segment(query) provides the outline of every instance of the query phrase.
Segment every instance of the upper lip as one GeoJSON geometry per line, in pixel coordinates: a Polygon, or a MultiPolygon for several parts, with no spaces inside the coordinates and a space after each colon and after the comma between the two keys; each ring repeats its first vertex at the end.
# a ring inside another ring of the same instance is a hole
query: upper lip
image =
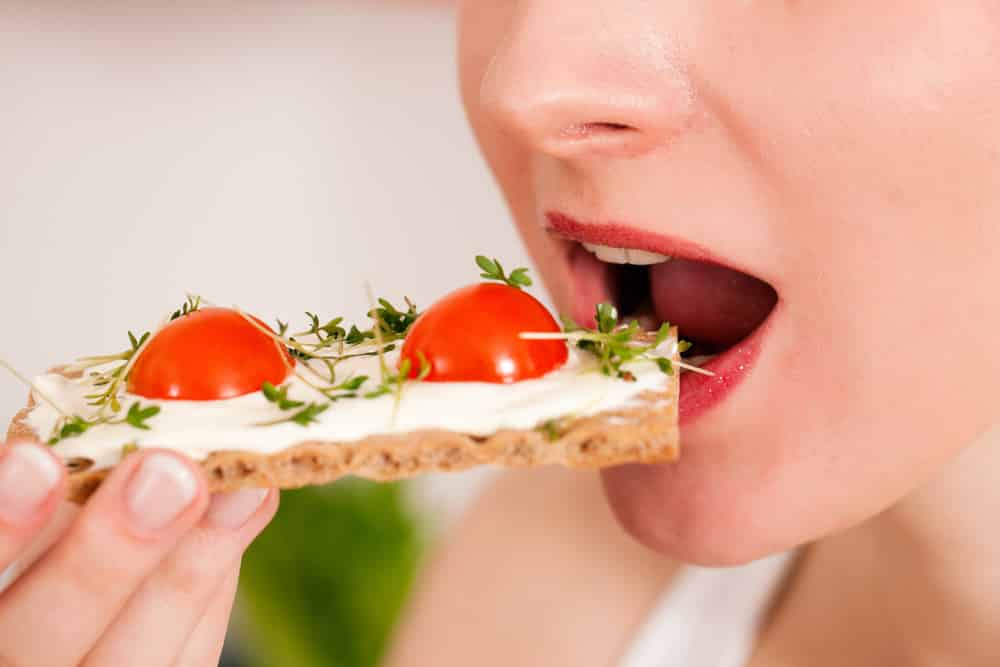
{"type": "Polygon", "coordinates": [[[748,273],[736,263],[718,256],[699,244],[678,237],[650,231],[616,221],[582,222],[562,212],[549,210],[545,215],[547,229],[564,239],[584,243],[642,250],[676,258],[716,264],[728,268],[748,273]]]}

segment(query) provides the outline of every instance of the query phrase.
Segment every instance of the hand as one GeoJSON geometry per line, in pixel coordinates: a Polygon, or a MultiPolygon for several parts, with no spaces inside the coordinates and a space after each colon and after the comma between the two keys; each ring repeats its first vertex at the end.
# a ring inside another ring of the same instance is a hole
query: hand
{"type": "Polygon", "coordinates": [[[19,560],[30,558],[32,545],[57,528],[56,515],[75,514],[49,548],[0,595],[0,667],[119,666],[217,665],[237,584],[242,552],[273,516],[278,506],[278,491],[255,489],[210,496],[200,467],[174,453],[150,449],[129,455],[119,464],[81,510],[70,510],[64,502],[66,479],[63,467],[46,447],[29,443],[11,443],[0,447],[0,573],[19,560]]]}

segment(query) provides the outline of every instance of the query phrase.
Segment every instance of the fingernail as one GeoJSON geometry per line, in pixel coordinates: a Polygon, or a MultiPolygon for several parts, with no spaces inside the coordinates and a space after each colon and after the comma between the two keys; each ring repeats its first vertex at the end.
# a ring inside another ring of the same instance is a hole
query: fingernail
{"type": "Polygon", "coordinates": [[[242,489],[234,492],[217,494],[213,497],[207,514],[211,524],[217,528],[233,530],[242,526],[258,509],[268,494],[269,490],[265,488],[242,489]]]}
{"type": "Polygon", "coordinates": [[[58,464],[37,446],[26,444],[12,445],[0,462],[0,516],[6,523],[17,524],[29,519],[49,495],[60,478],[60,469],[58,464]]]}
{"type": "Polygon", "coordinates": [[[197,494],[197,483],[191,471],[179,460],[166,454],[153,453],[144,460],[129,482],[126,489],[126,503],[134,529],[143,532],[150,532],[158,530],[169,524],[188,507],[197,494]]]}

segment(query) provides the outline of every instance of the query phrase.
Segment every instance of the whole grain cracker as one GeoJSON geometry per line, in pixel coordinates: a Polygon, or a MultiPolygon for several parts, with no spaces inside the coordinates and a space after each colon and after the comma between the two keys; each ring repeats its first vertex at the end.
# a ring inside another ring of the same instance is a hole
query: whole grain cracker
{"type": "MultiPolygon", "coordinates": [[[[276,453],[264,454],[235,450],[217,451],[200,461],[212,492],[225,492],[247,487],[295,488],[328,483],[348,475],[383,481],[403,479],[427,472],[456,471],[487,464],[514,467],[556,464],[577,468],[598,468],[629,463],[665,463],[677,460],[679,452],[678,401],[680,380],[674,372],[663,390],[643,392],[626,408],[607,411],[586,417],[554,419],[534,429],[505,429],[486,436],[431,429],[398,434],[378,434],[349,442],[304,440],[276,453]]],[[[82,504],[99,486],[112,468],[92,469],[92,463],[83,458],[67,461],[70,500],[82,504]]],[[[42,441],[42,437],[29,426],[26,420],[35,403],[31,396],[27,405],[15,416],[8,430],[7,439],[42,441]]]]}

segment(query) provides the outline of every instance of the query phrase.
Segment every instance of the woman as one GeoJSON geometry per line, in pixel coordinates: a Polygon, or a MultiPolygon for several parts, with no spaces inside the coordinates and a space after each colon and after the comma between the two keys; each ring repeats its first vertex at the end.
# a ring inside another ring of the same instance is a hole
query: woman
{"type": "MultiPolygon", "coordinates": [[[[999,505],[1000,352],[993,343],[1000,320],[1000,270],[993,257],[1000,240],[1000,8],[986,2],[835,3],[612,0],[468,0],[460,10],[461,82],[470,121],[558,308],[584,316],[600,300],[646,301],[647,316],[674,320],[709,348],[730,348],[717,385],[688,386],[681,463],[666,467],[626,467],[603,474],[603,492],[588,476],[546,471],[505,476],[482,498],[429,570],[392,657],[398,665],[675,665],[674,643],[707,635],[709,641],[689,647],[690,665],[996,665],[1000,590],[1000,544],[992,518],[999,505]],[[680,256],[639,273],[595,259],[584,240],[609,259],[621,247],[680,256]],[[740,565],[771,554],[788,554],[705,577],[690,565],[740,565]],[[702,623],[708,591],[733,597],[702,623]]],[[[209,501],[198,471],[170,453],[129,456],[50,553],[0,597],[0,664],[213,664],[224,630],[239,553],[275,511],[276,495],[248,492],[209,501]]],[[[0,567],[16,559],[53,515],[65,482],[46,451],[17,444],[0,459],[0,567]]]]}
{"type": "MultiPolygon", "coordinates": [[[[604,491],[619,525],[660,555],[644,552],[621,537],[590,479],[567,473],[512,474],[487,493],[431,568],[397,646],[396,665],[609,665],[624,656],[627,665],[995,665],[1000,658],[1000,532],[1000,436],[986,432],[1000,421],[1000,267],[995,258],[1000,245],[1000,5],[982,2],[772,2],[605,0],[464,2],[460,20],[461,87],[471,124],[507,199],[521,233],[559,309],[581,315],[600,299],[621,291],[620,269],[597,262],[574,241],[630,247],[694,249],[773,286],[779,302],[752,338],[748,372],[713,405],[683,404],[683,459],[671,467],[625,467],[603,473],[604,491]],[[665,561],[730,566],[797,548],[795,556],[713,576],[665,561]],[[695,619],[710,605],[703,591],[730,597],[700,630],[695,619]],[[709,638],[683,657],[677,642],[692,634],[709,638]]],[[[697,310],[697,304],[724,302],[732,312],[755,300],[758,290],[721,283],[694,262],[654,265],[648,287],[658,316],[668,316],[690,335],[739,334],[741,325],[697,310]]]]}

